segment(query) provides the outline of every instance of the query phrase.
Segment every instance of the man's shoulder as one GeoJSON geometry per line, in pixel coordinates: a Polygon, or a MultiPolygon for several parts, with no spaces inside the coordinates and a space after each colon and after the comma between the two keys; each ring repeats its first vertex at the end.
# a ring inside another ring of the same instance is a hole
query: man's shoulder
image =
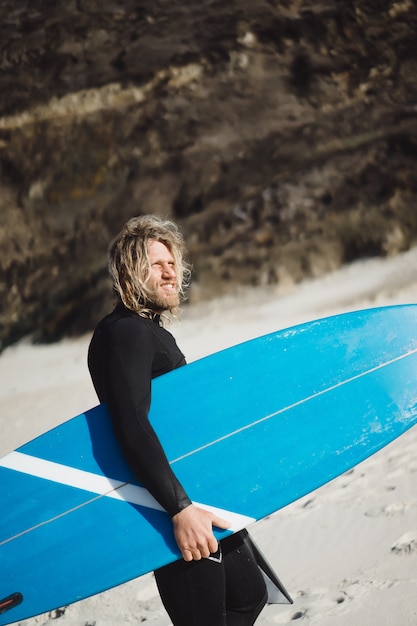
{"type": "Polygon", "coordinates": [[[152,334],[155,325],[152,321],[133,312],[124,307],[119,305],[110,313],[100,321],[95,332],[110,337],[120,337],[126,335],[131,336],[133,333],[135,336],[152,334]]]}

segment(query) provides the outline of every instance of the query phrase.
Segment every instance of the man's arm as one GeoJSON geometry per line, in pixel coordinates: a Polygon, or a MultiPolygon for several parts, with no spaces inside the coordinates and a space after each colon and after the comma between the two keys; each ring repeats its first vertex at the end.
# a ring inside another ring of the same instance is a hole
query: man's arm
{"type": "Polygon", "coordinates": [[[148,418],[151,396],[152,361],[154,352],[153,337],[141,323],[130,317],[118,321],[106,335],[104,350],[100,351],[99,364],[95,363],[98,358],[91,357],[92,377],[96,368],[101,368],[101,383],[95,384],[100,400],[107,403],[117,438],[126,459],[138,479],[168,512],[173,520],[175,538],[185,560],[200,559],[217,550],[217,542],[212,531],[213,524],[226,529],[227,523],[209,512],[194,506],[172,470],[161,444],[148,418]]]}
{"type": "Polygon", "coordinates": [[[153,336],[141,321],[130,318],[124,318],[112,326],[106,337],[106,348],[103,355],[103,374],[104,400],[108,406],[115,432],[125,458],[138,479],[168,512],[172,516],[191,504],[191,501],[172,470],[158,437],[148,419],[151,397],[152,362],[155,350],[153,336]]]}

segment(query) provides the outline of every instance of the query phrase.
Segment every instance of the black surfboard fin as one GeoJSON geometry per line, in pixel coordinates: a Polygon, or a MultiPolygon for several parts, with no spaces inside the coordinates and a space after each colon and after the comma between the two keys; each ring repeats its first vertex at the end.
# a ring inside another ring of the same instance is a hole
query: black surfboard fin
{"type": "Polygon", "coordinates": [[[269,604],[293,604],[293,601],[290,595],[272,568],[259,548],[248,533],[243,541],[249,546],[253,553],[264,578],[266,585],[268,595],[267,602],[269,604]]]}

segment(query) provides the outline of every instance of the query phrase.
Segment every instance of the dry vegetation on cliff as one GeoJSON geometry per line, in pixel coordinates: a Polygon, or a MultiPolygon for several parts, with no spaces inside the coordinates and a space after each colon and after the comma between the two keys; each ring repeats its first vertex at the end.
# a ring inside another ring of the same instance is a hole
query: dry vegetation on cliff
{"type": "Polygon", "coordinates": [[[413,245],[417,239],[416,180],[417,120],[417,8],[412,0],[242,1],[181,2],[117,0],[111,3],[37,0],[5,0],[0,8],[0,199],[1,291],[0,340],[3,346],[29,333],[43,340],[90,329],[107,305],[105,254],[108,241],[129,216],[150,211],[179,220],[185,233],[195,271],[194,300],[239,284],[264,284],[319,275],[359,257],[394,254],[413,245]]]}

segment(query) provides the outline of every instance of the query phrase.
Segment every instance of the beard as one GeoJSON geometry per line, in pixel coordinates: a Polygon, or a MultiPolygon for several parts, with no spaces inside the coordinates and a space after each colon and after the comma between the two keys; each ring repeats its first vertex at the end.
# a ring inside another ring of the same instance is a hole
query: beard
{"type": "Polygon", "coordinates": [[[180,302],[179,294],[176,290],[171,293],[166,293],[155,289],[150,294],[149,292],[145,307],[159,314],[165,311],[171,312],[179,306],[180,302]]]}

